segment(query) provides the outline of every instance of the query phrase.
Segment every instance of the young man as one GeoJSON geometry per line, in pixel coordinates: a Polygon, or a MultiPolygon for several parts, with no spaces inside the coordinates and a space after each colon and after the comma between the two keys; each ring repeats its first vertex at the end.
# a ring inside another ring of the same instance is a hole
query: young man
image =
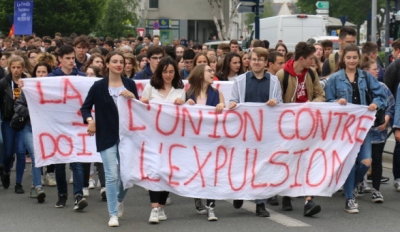
{"type": "Polygon", "coordinates": [[[158,35],[154,35],[153,38],[153,45],[156,46],[160,46],[161,44],[160,40],[160,36],[158,35]]]}
{"type": "Polygon", "coordinates": [[[202,52],[202,44],[199,44],[197,43],[192,46],[192,50],[196,53],[202,52]]]}
{"type": "Polygon", "coordinates": [[[336,71],[336,65],[338,61],[340,56],[343,52],[344,48],[349,44],[355,44],[356,40],[356,30],[350,27],[343,27],[340,29],[339,40],[339,50],[338,52],[334,54],[330,54],[329,56],[324,62],[322,69],[322,76],[325,77],[329,76],[331,74],[336,71]]]}
{"type": "Polygon", "coordinates": [[[144,46],[151,46],[152,45],[151,40],[151,36],[148,34],[144,36],[143,43],[144,46]]]}
{"type": "Polygon", "coordinates": [[[185,68],[180,71],[180,76],[181,74],[182,79],[186,79],[189,75],[191,71],[193,68],[193,61],[196,54],[192,49],[188,49],[183,52],[183,57],[182,55],[184,63],[185,68]]]}
{"type": "Polygon", "coordinates": [[[397,60],[400,56],[400,39],[396,39],[392,44],[392,52],[390,57],[389,58],[390,63],[391,63],[395,60],[397,60]]]}
{"type": "Polygon", "coordinates": [[[134,78],[135,80],[146,79],[150,79],[155,71],[160,61],[164,56],[164,50],[159,46],[151,46],[147,51],[146,58],[147,56],[148,62],[146,65],[143,70],[135,74],[134,78]]]}
{"type": "Polygon", "coordinates": [[[109,52],[111,52],[114,48],[114,42],[110,40],[108,40],[104,42],[103,48],[104,48],[109,52]]]}
{"type": "Polygon", "coordinates": [[[89,47],[89,42],[86,36],[80,36],[76,38],[75,37],[73,44],[76,56],[75,61],[76,66],[78,70],[82,70],[81,69],[83,65],[88,59],[91,56],[87,54],[89,47]]]}
{"type": "Polygon", "coordinates": [[[217,50],[217,58],[220,59],[224,57],[225,55],[225,54],[230,52],[230,47],[228,43],[222,43],[218,45],[217,50]]]}
{"type": "Polygon", "coordinates": [[[240,53],[239,52],[239,44],[237,40],[233,39],[232,41],[231,39],[229,46],[230,44],[230,52],[240,53]]]}
{"type": "Polygon", "coordinates": [[[275,51],[271,51],[268,58],[268,72],[272,74],[272,75],[276,75],[277,72],[282,69],[284,64],[285,64],[285,59],[283,55],[279,52],[275,51]]]}
{"type": "MultiPolygon", "coordinates": [[[[263,48],[256,48],[251,52],[250,61],[251,71],[240,75],[236,78],[233,86],[229,105],[229,109],[234,109],[238,103],[253,102],[265,103],[269,106],[274,106],[282,102],[282,98],[281,89],[277,77],[267,72],[264,72],[264,68],[267,64],[268,60],[268,51],[263,48]]],[[[262,217],[269,217],[270,213],[265,209],[265,200],[260,199],[256,200],[256,215],[262,217]]],[[[233,206],[238,209],[243,205],[243,200],[234,200],[233,206]]]]}
{"type": "Polygon", "coordinates": [[[51,40],[46,38],[47,39],[43,39],[44,47],[45,52],[47,52],[51,45],[51,40]]]}
{"type": "MultiPolygon", "coordinates": [[[[289,60],[280,71],[276,74],[280,82],[282,90],[282,98],[284,103],[288,103],[321,102],[325,102],[325,95],[324,91],[321,87],[317,73],[310,66],[314,59],[315,47],[312,45],[305,42],[299,42],[295,48],[295,56],[294,60],[289,60]]],[[[315,204],[311,196],[306,196],[305,199],[304,212],[304,216],[313,216],[321,211],[321,207],[315,204]]],[[[282,209],[285,211],[292,211],[291,198],[284,196],[282,200],[282,209]]]]}
{"type": "MultiPolygon", "coordinates": [[[[362,49],[362,54],[367,56],[376,61],[378,58],[378,47],[376,43],[371,42],[367,42],[363,44],[362,49]]],[[[384,71],[377,61],[377,63],[377,64],[379,71],[378,76],[378,80],[381,82],[383,82],[384,75],[384,71]]]]}
{"type": "Polygon", "coordinates": [[[330,40],[323,40],[321,43],[322,47],[323,47],[325,59],[328,59],[329,55],[332,53],[333,49],[333,42],[330,40]]]}
{"type": "MultiPolygon", "coordinates": [[[[69,45],[65,45],[60,47],[59,51],[58,60],[62,66],[55,69],[47,76],[64,76],[68,75],[77,76],[85,76],[85,74],[74,67],[75,61],[75,55],[74,48],[69,45]]],[[[83,210],[89,204],[84,197],[83,199],[83,168],[81,163],[70,163],[70,167],[73,173],[73,190],[75,199],[75,203],[74,210],[79,211],[83,210]]],[[[58,200],[55,206],[57,208],[65,208],[68,194],[68,188],[65,169],[66,163],[62,164],[55,164],[55,173],[57,185],[58,195],[58,200]]]]}

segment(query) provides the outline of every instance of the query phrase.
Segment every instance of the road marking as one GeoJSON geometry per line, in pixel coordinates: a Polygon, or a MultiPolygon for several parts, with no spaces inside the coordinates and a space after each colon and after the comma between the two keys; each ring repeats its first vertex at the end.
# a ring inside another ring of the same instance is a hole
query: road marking
{"type": "MultiPolygon", "coordinates": [[[[266,218],[268,219],[288,227],[308,227],[312,225],[310,225],[298,220],[279,213],[275,211],[268,208],[266,208],[270,213],[270,217],[266,218]]],[[[242,208],[255,214],[255,204],[252,202],[248,201],[244,201],[243,204],[242,208]]],[[[233,204],[233,200],[225,200],[228,202],[232,204],[233,204]]]]}

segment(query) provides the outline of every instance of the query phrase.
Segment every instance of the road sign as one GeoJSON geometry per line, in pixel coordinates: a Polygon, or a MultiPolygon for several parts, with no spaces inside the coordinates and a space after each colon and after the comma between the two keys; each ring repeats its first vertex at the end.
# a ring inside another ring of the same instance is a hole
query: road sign
{"type": "Polygon", "coordinates": [[[329,14],[329,10],[327,9],[318,9],[316,10],[317,14],[329,14]]]}
{"type": "MultiPolygon", "coordinates": [[[[240,13],[244,13],[251,12],[255,13],[255,6],[247,5],[240,5],[238,9],[239,14],[240,13]]],[[[259,8],[259,13],[263,13],[264,11],[264,6],[260,5],[259,8]]]]}
{"type": "Polygon", "coordinates": [[[158,30],[160,27],[160,25],[156,20],[153,24],[153,28],[156,30],[158,30]]]}
{"type": "Polygon", "coordinates": [[[143,37],[145,33],[146,29],[145,31],[145,28],[137,28],[138,35],[143,37]]]}
{"type": "Polygon", "coordinates": [[[329,2],[327,1],[319,1],[316,3],[316,7],[319,9],[329,9],[329,2]]]}

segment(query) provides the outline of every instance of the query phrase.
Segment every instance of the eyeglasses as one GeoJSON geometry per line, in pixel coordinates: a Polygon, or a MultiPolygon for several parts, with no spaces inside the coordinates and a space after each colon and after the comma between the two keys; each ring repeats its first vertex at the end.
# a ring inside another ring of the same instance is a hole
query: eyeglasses
{"type": "Polygon", "coordinates": [[[164,57],[162,56],[158,57],[156,56],[152,56],[154,57],[150,57],[150,59],[155,60],[160,60],[164,57]]]}
{"type": "Polygon", "coordinates": [[[258,59],[252,58],[251,61],[255,63],[259,63],[264,62],[266,61],[263,59],[258,59]]]}
{"type": "Polygon", "coordinates": [[[209,73],[213,73],[215,72],[211,69],[207,69],[206,71],[208,71],[209,73]]]}

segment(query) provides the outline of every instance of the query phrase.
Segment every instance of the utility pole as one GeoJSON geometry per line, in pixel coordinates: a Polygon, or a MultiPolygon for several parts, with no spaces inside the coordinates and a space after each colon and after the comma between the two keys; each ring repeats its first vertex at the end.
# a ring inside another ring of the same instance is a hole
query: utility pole
{"type": "Polygon", "coordinates": [[[377,24],[376,22],[377,16],[377,0],[372,0],[371,21],[371,42],[377,43],[376,42],[377,24]]]}
{"type": "Polygon", "coordinates": [[[254,0],[255,4],[255,39],[260,39],[260,23],[259,6],[259,0],[254,0]]]}

